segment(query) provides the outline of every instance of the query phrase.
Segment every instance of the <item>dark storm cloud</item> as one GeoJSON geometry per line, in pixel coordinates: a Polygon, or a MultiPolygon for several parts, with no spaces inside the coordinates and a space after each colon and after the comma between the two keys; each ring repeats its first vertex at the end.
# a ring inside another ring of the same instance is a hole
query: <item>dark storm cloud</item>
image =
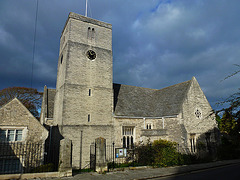
{"type": "MultiPolygon", "coordinates": [[[[189,80],[195,75],[210,102],[213,107],[219,98],[225,98],[232,93],[237,90],[239,76],[219,82],[236,69],[232,64],[239,64],[240,49],[240,26],[238,22],[240,18],[239,8],[240,1],[234,0],[230,2],[226,0],[198,0],[194,1],[186,0],[177,1],[157,0],[129,0],[125,1],[115,0],[90,0],[88,13],[90,17],[113,24],[113,60],[114,82],[158,89],[177,83],[189,80]]],[[[0,5],[0,74],[1,80],[0,89],[11,86],[30,86],[34,29],[36,6],[36,0],[1,0],[0,5]]],[[[34,67],[34,81],[33,86],[41,90],[45,84],[49,87],[55,87],[60,36],[69,12],[84,14],[85,0],[78,1],[74,0],[39,0],[38,18],[34,67]]]]}
{"type": "Polygon", "coordinates": [[[230,5],[228,1],[171,1],[171,3],[162,3],[153,11],[139,18],[135,19],[131,27],[135,30],[136,34],[132,33],[133,38],[127,40],[130,41],[139,41],[130,47],[126,48],[125,59],[127,54],[130,56],[126,62],[132,61],[128,67],[122,66],[128,73],[123,77],[132,77],[127,80],[132,84],[133,82],[137,85],[141,85],[154,88],[158,88],[191,79],[192,76],[196,76],[202,88],[205,90],[211,89],[211,91],[204,91],[213,105],[219,97],[226,97],[237,89],[238,85],[235,80],[231,84],[224,82],[218,83],[234,69],[233,63],[239,63],[239,53],[240,43],[238,33],[240,29],[238,21],[239,17],[239,2],[232,0],[230,5]],[[227,92],[221,89],[228,89],[227,92]],[[131,53],[128,52],[131,48],[131,53]]]}

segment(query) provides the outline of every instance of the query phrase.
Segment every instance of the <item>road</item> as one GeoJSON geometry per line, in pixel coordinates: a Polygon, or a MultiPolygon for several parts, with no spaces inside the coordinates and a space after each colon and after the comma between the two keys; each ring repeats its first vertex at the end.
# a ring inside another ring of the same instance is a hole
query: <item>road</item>
{"type": "Polygon", "coordinates": [[[159,178],[152,178],[155,180],[240,180],[240,164],[236,164],[234,165],[230,165],[221,167],[213,168],[205,170],[201,170],[187,173],[179,175],[165,177],[159,178]]]}

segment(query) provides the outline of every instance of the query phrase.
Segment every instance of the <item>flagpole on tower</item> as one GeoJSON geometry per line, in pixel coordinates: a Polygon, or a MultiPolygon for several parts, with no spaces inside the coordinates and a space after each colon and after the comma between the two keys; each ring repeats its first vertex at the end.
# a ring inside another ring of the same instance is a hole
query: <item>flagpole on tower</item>
{"type": "Polygon", "coordinates": [[[86,6],[85,13],[85,17],[87,17],[87,10],[88,0],[86,0],[86,6]]]}

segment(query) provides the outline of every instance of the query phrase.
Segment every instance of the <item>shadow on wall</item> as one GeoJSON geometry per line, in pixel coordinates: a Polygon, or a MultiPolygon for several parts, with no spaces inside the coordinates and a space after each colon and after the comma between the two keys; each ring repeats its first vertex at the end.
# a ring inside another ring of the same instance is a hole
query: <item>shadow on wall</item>
{"type": "Polygon", "coordinates": [[[43,144],[40,142],[29,142],[21,141],[20,134],[17,133],[16,130],[11,130],[0,129],[0,174],[6,174],[23,173],[27,173],[32,172],[37,168],[43,165],[43,144]]]}
{"type": "Polygon", "coordinates": [[[50,164],[50,163],[54,165],[54,171],[58,171],[59,163],[59,159],[60,141],[65,138],[60,134],[59,127],[57,126],[49,126],[45,125],[45,128],[48,129],[49,133],[49,135],[45,142],[45,150],[46,156],[45,154],[44,160],[45,164],[50,164]]]}
{"type": "Polygon", "coordinates": [[[113,83],[114,97],[114,111],[115,113],[115,109],[118,101],[118,97],[121,86],[121,84],[117,84],[113,83]]]}
{"type": "Polygon", "coordinates": [[[216,160],[218,155],[218,148],[221,143],[220,137],[220,133],[218,128],[214,128],[202,134],[196,139],[196,143],[194,143],[194,138],[195,134],[190,134],[190,138],[189,140],[191,145],[190,150],[190,152],[195,153],[196,153],[198,159],[201,161],[201,159],[207,161],[216,160]]]}
{"type": "Polygon", "coordinates": [[[7,138],[1,134],[5,133],[6,133],[5,130],[0,129],[1,135],[0,144],[0,174],[6,174],[19,173],[23,172],[23,167],[22,162],[23,156],[23,152],[21,151],[22,143],[18,142],[9,142],[7,138]]]}
{"type": "MultiPolygon", "coordinates": [[[[195,152],[197,160],[196,163],[202,163],[219,160],[228,159],[235,159],[240,158],[240,150],[239,145],[235,146],[232,141],[229,137],[225,137],[226,135],[220,133],[218,128],[214,128],[204,133],[198,138],[196,140],[196,152],[195,152]]],[[[205,163],[206,166],[195,166],[196,171],[198,167],[205,168],[206,171],[198,171],[194,172],[186,173],[192,169],[188,167],[177,167],[175,174],[179,174],[177,176],[167,177],[165,179],[173,180],[188,179],[239,179],[239,174],[238,172],[239,166],[221,166],[221,168],[212,168],[212,170],[207,168],[205,163]]],[[[190,152],[192,149],[194,150],[193,141],[190,148],[190,152]]],[[[240,137],[239,135],[236,140],[234,141],[239,141],[240,137]]],[[[189,142],[194,140],[190,137],[189,142]]],[[[192,138],[193,136],[195,134],[192,134],[192,138]]]]}

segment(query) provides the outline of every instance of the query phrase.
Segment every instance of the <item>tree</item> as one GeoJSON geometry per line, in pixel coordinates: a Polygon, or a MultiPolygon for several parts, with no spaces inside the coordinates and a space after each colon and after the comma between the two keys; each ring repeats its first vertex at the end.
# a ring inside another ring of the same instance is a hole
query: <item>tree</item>
{"type": "MultiPolygon", "coordinates": [[[[218,150],[218,156],[223,159],[232,158],[238,158],[240,157],[236,156],[240,154],[239,150],[240,144],[239,137],[240,139],[240,89],[237,90],[239,91],[231,95],[224,101],[219,104],[225,104],[227,108],[224,108],[216,112],[216,114],[223,113],[223,114],[222,118],[216,117],[217,123],[218,121],[219,130],[220,130],[222,134],[221,139],[222,143],[218,150]]],[[[240,73],[240,65],[235,64],[235,65],[238,69],[223,80],[225,80],[240,73]]]]}
{"type": "Polygon", "coordinates": [[[233,118],[232,113],[226,110],[224,114],[223,115],[223,116],[219,122],[219,129],[221,133],[225,133],[229,135],[232,135],[233,134],[237,123],[235,119],[233,118]]]}
{"type": "Polygon", "coordinates": [[[42,93],[38,92],[37,89],[32,88],[20,87],[10,87],[8,88],[7,88],[0,90],[0,107],[7,103],[14,98],[18,98],[27,109],[37,118],[39,118],[39,114],[38,111],[41,107],[41,103],[42,93]]]}
{"type": "MultiPolygon", "coordinates": [[[[240,132],[240,87],[237,92],[228,97],[225,101],[224,101],[219,104],[226,104],[229,106],[226,108],[224,108],[216,112],[216,114],[219,114],[221,112],[225,112],[223,113],[227,115],[226,116],[224,120],[223,118],[224,122],[220,122],[222,123],[222,126],[224,126],[223,123],[225,122],[230,122],[232,118],[237,122],[235,129],[236,131],[240,132]],[[227,117],[231,118],[227,121],[226,121],[226,117],[227,117]]],[[[223,80],[225,80],[231,77],[236,75],[236,74],[240,73],[240,65],[236,64],[235,65],[238,69],[234,72],[228,76],[223,80]]]]}

